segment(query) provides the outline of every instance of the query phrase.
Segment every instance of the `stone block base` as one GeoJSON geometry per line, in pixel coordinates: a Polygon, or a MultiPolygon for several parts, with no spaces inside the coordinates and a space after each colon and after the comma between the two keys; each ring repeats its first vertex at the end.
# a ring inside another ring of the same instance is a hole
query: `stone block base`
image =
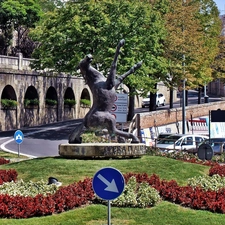
{"type": "Polygon", "coordinates": [[[81,144],[63,144],[59,145],[59,155],[66,158],[130,158],[139,157],[146,154],[146,146],[143,144],[118,143],[83,143],[81,144]]]}

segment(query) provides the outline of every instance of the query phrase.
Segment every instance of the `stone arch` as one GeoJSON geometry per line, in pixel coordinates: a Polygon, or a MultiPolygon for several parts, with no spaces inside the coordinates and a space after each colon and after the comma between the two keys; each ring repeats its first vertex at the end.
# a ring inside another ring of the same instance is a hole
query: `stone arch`
{"type": "Polygon", "coordinates": [[[75,106],[76,102],[74,92],[72,88],[70,87],[68,87],[65,92],[64,97],[64,120],[73,119],[75,116],[75,106]]]}
{"type": "Polygon", "coordinates": [[[27,89],[24,96],[24,109],[23,120],[22,120],[24,128],[25,127],[29,127],[33,126],[38,125],[39,109],[39,98],[37,90],[34,86],[30,85],[27,89]]]}
{"type": "Polygon", "coordinates": [[[39,98],[38,93],[35,87],[31,85],[31,86],[28,87],[25,93],[24,100],[24,102],[25,106],[30,105],[35,105],[39,106],[39,98]]]}
{"type": "Polygon", "coordinates": [[[52,86],[50,86],[47,91],[46,94],[45,103],[48,105],[53,105],[51,106],[56,105],[58,104],[58,102],[57,93],[55,88],[52,86]]]}
{"type": "Polygon", "coordinates": [[[46,93],[45,102],[45,116],[44,123],[48,124],[49,123],[57,122],[58,120],[58,99],[56,89],[52,86],[50,86],[47,91],[46,93]]]}
{"type": "Polygon", "coordinates": [[[64,97],[64,105],[65,103],[65,99],[74,100],[75,102],[75,97],[73,89],[70,87],[68,87],[65,92],[64,97]]]}
{"type": "Polygon", "coordinates": [[[90,100],[91,102],[90,94],[87,88],[84,88],[81,94],[81,99],[83,99],[90,100]]]}
{"type": "Polygon", "coordinates": [[[90,93],[87,88],[84,88],[81,94],[80,101],[80,106],[79,117],[83,117],[87,114],[89,110],[91,105],[89,105],[83,104],[87,102],[87,103],[91,103],[91,98],[90,93]]]}
{"type": "Polygon", "coordinates": [[[16,93],[15,92],[14,88],[10,85],[6,85],[3,90],[1,95],[1,99],[9,99],[17,101],[16,93]]]}
{"type": "Polygon", "coordinates": [[[3,90],[1,96],[1,109],[3,109],[1,113],[2,118],[4,118],[4,120],[1,124],[0,122],[0,127],[1,131],[3,126],[5,130],[9,130],[16,129],[17,127],[17,109],[16,104],[18,104],[17,102],[17,98],[16,93],[14,89],[11,85],[6,85],[3,90]],[[3,104],[2,100],[5,100],[3,104]]]}

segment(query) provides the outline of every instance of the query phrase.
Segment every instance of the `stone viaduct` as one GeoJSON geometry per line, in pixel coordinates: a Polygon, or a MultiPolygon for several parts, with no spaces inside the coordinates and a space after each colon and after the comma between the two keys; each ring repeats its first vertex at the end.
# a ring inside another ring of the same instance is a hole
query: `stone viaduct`
{"type": "Polygon", "coordinates": [[[1,100],[0,119],[0,131],[3,131],[38,125],[73,119],[82,118],[86,114],[90,107],[80,102],[81,99],[85,99],[91,102],[92,100],[91,92],[85,84],[83,79],[78,77],[63,74],[55,75],[48,73],[40,73],[31,70],[29,66],[31,59],[25,59],[20,55],[16,57],[0,56],[0,96],[1,100]],[[8,106],[4,105],[2,101],[13,100],[14,105],[8,106]],[[72,101],[77,103],[74,105],[67,105],[65,99],[74,100],[72,101]],[[36,104],[25,104],[29,101],[31,102],[36,100],[36,104]]]}

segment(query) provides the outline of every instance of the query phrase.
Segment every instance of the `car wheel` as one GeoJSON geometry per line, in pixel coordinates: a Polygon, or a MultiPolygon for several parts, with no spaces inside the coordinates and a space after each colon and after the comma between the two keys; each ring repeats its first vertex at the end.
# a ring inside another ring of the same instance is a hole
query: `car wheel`
{"type": "Polygon", "coordinates": [[[156,107],[159,107],[160,105],[159,100],[156,104],[156,107]]]}
{"type": "Polygon", "coordinates": [[[164,99],[162,106],[165,106],[165,101],[164,99]]]}

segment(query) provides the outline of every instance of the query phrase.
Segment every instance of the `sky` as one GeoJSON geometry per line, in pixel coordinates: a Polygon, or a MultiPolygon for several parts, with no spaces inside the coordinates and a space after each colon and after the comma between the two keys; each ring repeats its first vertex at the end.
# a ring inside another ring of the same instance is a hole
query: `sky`
{"type": "Polygon", "coordinates": [[[225,0],[214,0],[214,2],[215,2],[217,6],[220,11],[220,14],[225,14],[225,0]]]}

